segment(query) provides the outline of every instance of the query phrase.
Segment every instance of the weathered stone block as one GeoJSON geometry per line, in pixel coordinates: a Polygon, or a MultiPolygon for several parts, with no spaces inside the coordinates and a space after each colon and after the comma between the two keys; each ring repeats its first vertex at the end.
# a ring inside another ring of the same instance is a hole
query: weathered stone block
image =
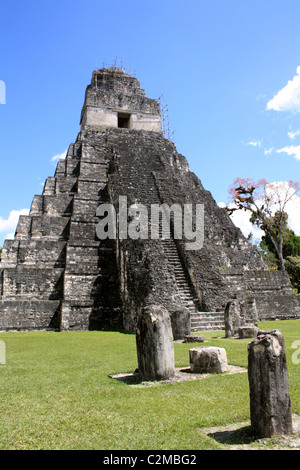
{"type": "Polygon", "coordinates": [[[96,295],[97,284],[97,280],[99,280],[99,274],[86,274],[88,273],[75,274],[65,273],[64,282],[64,297],[67,301],[79,299],[85,300],[89,300],[93,298],[95,292],[96,295]]]}
{"type": "Polygon", "coordinates": [[[103,178],[101,182],[79,180],[78,183],[78,196],[81,198],[90,200],[94,199],[99,200],[99,198],[101,194],[101,192],[104,188],[107,183],[107,181],[103,175],[103,178]]]}
{"type": "Polygon", "coordinates": [[[65,160],[59,160],[57,164],[56,170],[55,172],[55,176],[62,175],[60,174],[64,175],[65,174],[65,170],[66,162],[65,160]]]}
{"type": "Polygon", "coordinates": [[[254,325],[248,325],[244,326],[240,326],[237,330],[237,333],[240,339],[249,338],[255,338],[257,335],[258,328],[254,325]]]}
{"type": "Polygon", "coordinates": [[[35,267],[45,267],[49,268],[54,267],[58,268],[63,266],[65,257],[65,249],[66,245],[65,241],[57,240],[34,239],[34,238],[27,240],[20,240],[19,244],[18,253],[18,263],[21,263],[23,265],[32,265],[35,267]]]}
{"type": "Polygon", "coordinates": [[[43,196],[43,207],[42,205],[43,213],[50,215],[57,216],[61,215],[66,216],[72,214],[72,204],[73,198],[67,194],[54,194],[56,195],[43,196]]]}
{"type": "Polygon", "coordinates": [[[84,240],[85,241],[89,241],[93,240],[99,242],[96,232],[96,223],[94,223],[88,222],[90,223],[76,221],[72,220],[70,226],[70,235],[69,239],[71,244],[84,246],[83,245],[84,240]]]}
{"type": "Polygon", "coordinates": [[[76,246],[68,245],[67,249],[66,258],[66,272],[69,274],[99,274],[99,262],[98,247],[82,246],[76,246]]]}
{"type": "Polygon", "coordinates": [[[56,178],[54,177],[48,177],[45,182],[43,191],[43,195],[50,195],[55,194],[56,184],[56,178]]]}
{"type": "Polygon", "coordinates": [[[66,176],[78,176],[80,168],[80,163],[78,158],[74,158],[70,157],[68,159],[67,157],[65,161],[66,167],[66,171],[65,169],[66,176]]]}
{"type": "Polygon", "coordinates": [[[18,239],[22,238],[26,238],[28,237],[31,230],[32,217],[25,215],[21,215],[18,222],[15,235],[18,239]]]}
{"type": "Polygon", "coordinates": [[[100,204],[99,199],[94,200],[88,199],[82,199],[77,196],[79,195],[75,195],[74,197],[73,210],[72,220],[92,221],[95,219],[98,223],[99,219],[98,217],[96,220],[96,211],[99,205],[100,204]]]}
{"type": "Polygon", "coordinates": [[[59,194],[68,193],[72,193],[76,192],[77,188],[77,178],[73,176],[61,176],[56,178],[56,193],[59,194]]]}
{"type": "Polygon", "coordinates": [[[190,362],[190,366],[191,372],[202,373],[219,373],[226,372],[228,369],[227,356],[225,348],[211,347],[201,347],[199,348],[194,348],[189,350],[190,362]]]}
{"type": "Polygon", "coordinates": [[[258,319],[258,314],[256,302],[255,298],[247,297],[243,302],[242,306],[242,310],[243,314],[242,315],[244,319],[246,319],[249,324],[253,324],[257,323],[258,319]]]}
{"type": "Polygon", "coordinates": [[[61,309],[61,317],[60,328],[62,331],[69,330],[89,330],[89,319],[91,315],[93,310],[91,306],[79,305],[74,305],[67,302],[63,302],[61,309]]]}
{"type": "Polygon", "coordinates": [[[202,335],[186,335],[185,334],[183,343],[188,343],[203,342],[205,341],[205,337],[202,335]]]}
{"type": "Polygon", "coordinates": [[[270,331],[259,331],[256,339],[249,343],[248,348],[248,373],[250,393],[250,405],[251,425],[258,434],[267,437],[292,433],[291,403],[290,403],[288,373],[287,369],[284,339],[280,330],[274,330],[270,331]]]}
{"type": "Polygon", "coordinates": [[[152,305],[143,308],[138,317],[137,323],[136,338],[139,374],[146,380],[158,380],[173,378],[175,373],[174,366],[174,350],[173,345],[171,324],[168,311],[164,307],[157,305],[152,305]]]}
{"type": "Polygon", "coordinates": [[[30,234],[32,238],[51,238],[56,239],[60,238],[63,239],[67,239],[68,234],[69,218],[65,217],[55,216],[43,215],[41,216],[34,216],[30,217],[32,220],[30,234]]]}
{"type": "Polygon", "coordinates": [[[82,162],[80,168],[80,175],[81,179],[85,179],[87,181],[93,181],[105,183],[107,182],[107,165],[103,163],[82,162]]]}
{"type": "Polygon", "coordinates": [[[41,215],[43,212],[43,196],[41,195],[35,195],[33,198],[30,211],[30,215],[32,215],[36,214],[41,215]]]}
{"type": "Polygon", "coordinates": [[[16,265],[18,258],[19,240],[15,240],[5,239],[4,244],[1,255],[1,268],[13,266],[12,267],[16,265]]]}

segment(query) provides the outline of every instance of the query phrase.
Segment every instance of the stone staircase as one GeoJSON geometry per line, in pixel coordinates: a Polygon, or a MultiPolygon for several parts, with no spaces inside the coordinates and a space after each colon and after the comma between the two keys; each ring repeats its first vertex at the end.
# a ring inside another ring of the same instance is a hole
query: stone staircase
{"type": "MultiPolygon", "coordinates": [[[[195,313],[196,309],[195,304],[196,300],[192,294],[188,279],[180,258],[175,240],[169,232],[163,226],[161,216],[159,219],[158,209],[152,206],[151,211],[152,218],[149,228],[149,236],[151,236],[151,230],[157,230],[159,237],[158,243],[162,243],[164,252],[168,260],[168,263],[172,266],[175,277],[178,296],[184,306],[190,310],[191,314],[195,313]],[[153,220],[156,215],[157,224],[153,224],[153,220]]],[[[153,204],[162,204],[156,189],[152,175],[145,175],[144,178],[139,181],[139,198],[141,203],[147,201],[148,209],[150,215],[150,210],[149,203],[153,204]]]]}
{"type": "Polygon", "coordinates": [[[162,240],[164,251],[167,256],[169,264],[173,267],[174,272],[178,291],[180,297],[183,305],[190,310],[191,314],[193,314],[196,312],[195,301],[198,301],[193,297],[189,283],[187,277],[182,265],[178,252],[176,244],[174,240],[170,238],[169,240],[162,240]]]}
{"type": "MultiPolygon", "coordinates": [[[[187,275],[184,269],[180,258],[175,240],[163,231],[162,223],[160,221],[158,229],[163,248],[168,260],[168,263],[172,266],[175,276],[177,289],[182,303],[190,311],[191,319],[191,332],[214,330],[219,330],[224,329],[224,312],[199,312],[196,307],[198,299],[194,298],[187,275]]],[[[155,188],[151,188],[151,194],[148,185],[144,183],[140,188],[143,195],[147,196],[151,195],[154,204],[162,203],[161,202],[156,194],[155,188]]]]}
{"type": "Polygon", "coordinates": [[[191,332],[203,331],[216,330],[220,330],[224,329],[224,312],[205,312],[197,312],[191,313],[191,332]]]}
{"type": "Polygon", "coordinates": [[[183,305],[184,305],[189,309],[191,318],[191,332],[214,330],[220,330],[224,329],[224,312],[210,312],[198,311],[196,307],[198,299],[193,297],[187,276],[182,265],[174,239],[171,238],[167,240],[162,240],[164,251],[167,256],[169,264],[172,265],[175,276],[177,288],[183,305]]]}

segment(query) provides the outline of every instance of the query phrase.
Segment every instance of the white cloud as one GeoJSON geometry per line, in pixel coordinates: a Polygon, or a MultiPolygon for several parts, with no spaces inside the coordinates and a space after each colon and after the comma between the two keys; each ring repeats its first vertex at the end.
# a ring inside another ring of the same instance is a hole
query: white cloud
{"type": "Polygon", "coordinates": [[[277,153],[286,153],[289,155],[293,156],[296,160],[300,160],[300,145],[296,146],[292,145],[288,146],[287,146],[281,149],[276,150],[277,153]]]}
{"type": "Polygon", "coordinates": [[[288,226],[293,230],[294,230],[295,234],[299,236],[300,234],[300,198],[299,196],[295,196],[292,201],[287,202],[286,211],[288,214],[288,226]]]}
{"type": "MultiPolygon", "coordinates": [[[[251,214],[248,212],[241,210],[235,210],[230,217],[233,222],[242,232],[246,238],[251,232],[253,235],[253,243],[259,243],[264,233],[261,229],[255,226],[250,222],[250,218],[251,214]]],[[[226,207],[225,203],[221,202],[217,204],[220,207],[226,207]]]]}
{"type": "Polygon", "coordinates": [[[9,215],[8,219],[4,219],[0,216],[0,233],[2,233],[4,237],[9,238],[13,238],[14,234],[19,218],[20,215],[28,215],[29,213],[29,209],[22,209],[20,210],[12,210],[9,215]]]}
{"type": "Polygon", "coordinates": [[[267,98],[268,97],[264,94],[258,94],[256,98],[257,101],[259,101],[259,100],[267,98]]]}
{"type": "Polygon", "coordinates": [[[14,239],[15,233],[16,232],[12,232],[12,233],[7,234],[5,238],[8,239],[14,239]]]}
{"type": "Polygon", "coordinates": [[[291,140],[293,140],[300,135],[300,129],[296,131],[292,131],[288,132],[288,135],[291,140]]]}
{"type": "Polygon", "coordinates": [[[66,158],[67,150],[65,150],[65,151],[59,154],[54,155],[51,159],[51,162],[55,162],[66,158]]]}
{"type": "Polygon", "coordinates": [[[251,232],[253,235],[254,242],[260,242],[261,238],[264,234],[264,232],[259,228],[253,225],[250,221],[250,213],[245,211],[237,210],[236,212],[235,210],[231,216],[231,219],[236,226],[240,228],[245,237],[249,237],[248,236],[251,232]]]}
{"type": "Polygon", "coordinates": [[[262,142],[260,141],[251,141],[249,142],[248,142],[244,145],[247,145],[257,147],[261,147],[262,142]]]}
{"type": "Polygon", "coordinates": [[[284,111],[289,111],[300,112],[300,65],[297,68],[297,75],[294,76],[292,80],[289,80],[287,84],[267,103],[267,110],[284,111]]]}
{"type": "Polygon", "coordinates": [[[265,155],[269,155],[273,152],[274,148],[275,147],[272,147],[268,149],[264,149],[264,153],[265,155]]]}

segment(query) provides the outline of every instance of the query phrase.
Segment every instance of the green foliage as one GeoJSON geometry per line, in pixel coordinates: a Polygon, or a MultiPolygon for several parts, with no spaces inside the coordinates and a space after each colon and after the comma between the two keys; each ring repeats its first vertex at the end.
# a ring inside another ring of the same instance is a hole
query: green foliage
{"type": "MultiPolygon", "coordinates": [[[[288,217],[285,213],[284,221],[282,225],[283,250],[283,256],[285,260],[289,256],[300,256],[300,237],[295,234],[293,230],[289,229],[287,225],[288,217]]],[[[278,257],[275,249],[269,234],[267,232],[262,238],[262,242],[263,242],[265,247],[266,247],[278,257]]],[[[278,230],[274,230],[274,234],[276,237],[278,244],[279,242],[279,235],[278,230]]],[[[274,217],[278,214],[276,213],[274,217]]]]}
{"type": "MultiPolygon", "coordinates": [[[[0,411],[1,417],[0,450],[81,449],[127,450],[158,449],[180,450],[189,449],[225,449],[230,447],[219,442],[202,431],[204,427],[219,426],[242,422],[250,419],[248,373],[228,374],[215,374],[196,380],[177,383],[155,383],[151,386],[132,385],[110,378],[110,374],[133,372],[137,366],[135,335],[115,332],[13,332],[0,334],[0,339],[6,344],[6,365],[0,365],[0,411]]],[[[300,335],[300,319],[289,321],[260,323],[259,327],[266,329],[278,328],[283,332],[286,344],[292,408],[294,413],[300,413],[300,383],[299,366],[292,363],[292,344],[300,335]]],[[[247,345],[250,341],[224,337],[224,331],[203,332],[206,339],[205,345],[225,347],[229,364],[247,367],[247,345]]],[[[174,342],[176,367],[188,367],[190,343],[174,342]]]]}
{"type": "Polygon", "coordinates": [[[294,256],[287,256],[287,259],[285,260],[286,268],[291,280],[295,293],[300,293],[300,256],[292,257],[294,256]]]}
{"type": "Polygon", "coordinates": [[[270,250],[267,244],[262,240],[258,248],[263,258],[267,265],[270,270],[278,270],[279,262],[278,263],[278,258],[274,252],[270,250]]]}
{"type": "MultiPolygon", "coordinates": [[[[296,292],[300,292],[300,236],[295,235],[294,231],[288,228],[287,223],[288,219],[286,214],[284,219],[284,223],[282,227],[283,253],[285,268],[291,279],[292,285],[296,292]]],[[[265,261],[269,268],[270,269],[279,269],[279,259],[273,243],[268,233],[266,233],[262,238],[260,245],[260,250],[265,261]]],[[[276,237],[279,242],[279,234],[277,230],[276,237]]]]}

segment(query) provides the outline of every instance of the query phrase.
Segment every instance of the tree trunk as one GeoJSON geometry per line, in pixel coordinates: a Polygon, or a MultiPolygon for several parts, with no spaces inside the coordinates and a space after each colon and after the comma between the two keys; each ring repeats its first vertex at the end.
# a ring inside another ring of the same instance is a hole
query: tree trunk
{"type": "Polygon", "coordinates": [[[279,253],[278,253],[280,265],[280,270],[285,271],[285,267],[283,255],[283,239],[282,234],[281,227],[279,227],[279,253]]]}
{"type": "Polygon", "coordinates": [[[269,235],[277,253],[280,265],[280,270],[285,271],[285,267],[283,255],[283,243],[281,227],[279,227],[279,239],[280,237],[279,244],[276,239],[276,238],[272,232],[270,231],[268,231],[269,235]]]}

